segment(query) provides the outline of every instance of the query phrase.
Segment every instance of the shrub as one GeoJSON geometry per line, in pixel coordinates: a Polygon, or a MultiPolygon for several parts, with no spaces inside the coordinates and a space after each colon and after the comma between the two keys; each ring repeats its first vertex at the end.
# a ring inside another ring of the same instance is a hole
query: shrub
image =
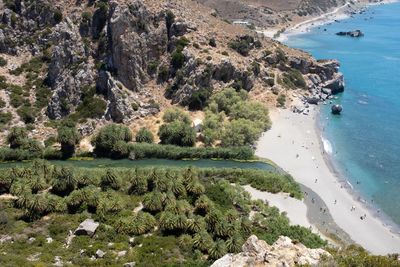
{"type": "Polygon", "coordinates": [[[221,139],[222,141],[222,146],[228,147],[232,146],[236,146],[251,145],[255,143],[261,134],[262,130],[257,123],[249,120],[243,119],[239,119],[237,120],[233,120],[226,125],[221,139]]]}
{"type": "Polygon", "coordinates": [[[0,67],[3,67],[7,65],[7,60],[0,56],[0,67]]]}
{"type": "Polygon", "coordinates": [[[230,42],[229,45],[230,48],[236,51],[243,56],[248,56],[250,51],[255,48],[259,48],[261,45],[262,44],[258,41],[254,39],[254,37],[247,35],[243,36],[237,37],[237,39],[233,41],[230,42]]]}
{"type": "Polygon", "coordinates": [[[26,128],[18,127],[12,127],[7,137],[7,141],[10,146],[10,148],[15,149],[21,148],[25,141],[28,137],[27,133],[26,128]]]}
{"type": "Polygon", "coordinates": [[[194,92],[191,96],[186,102],[188,102],[184,104],[188,105],[189,109],[192,110],[199,110],[203,109],[206,105],[208,100],[210,97],[212,92],[210,88],[203,88],[194,92]]]}
{"type": "Polygon", "coordinates": [[[209,39],[209,45],[212,47],[216,47],[217,46],[216,41],[214,37],[213,37],[209,39]]]}
{"type": "Polygon", "coordinates": [[[0,125],[3,125],[9,123],[12,119],[12,114],[9,112],[0,112],[0,125]]]}
{"type": "Polygon", "coordinates": [[[63,125],[58,129],[57,140],[61,145],[61,151],[63,158],[68,158],[73,156],[75,152],[75,145],[79,144],[80,139],[81,137],[76,128],[74,125],[63,125]]]}
{"type": "Polygon", "coordinates": [[[293,89],[300,88],[305,89],[306,87],[306,83],[300,71],[293,69],[283,74],[283,80],[282,78],[283,85],[289,89],[293,89]]]}
{"type": "Polygon", "coordinates": [[[175,70],[180,69],[183,65],[185,61],[185,58],[181,50],[176,50],[172,53],[171,58],[171,64],[175,70]]]}
{"type": "Polygon", "coordinates": [[[53,15],[53,18],[56,24],[57,24],[61,22],[63,18],[63,15],[61,11],[60,10],[56,10],[53,15]]]}
{"type": "Polygon", "coordinates": [[[82,21],[85,22],[90,22],[92,18],[92,14],[93,13],[89,12],[86,11],[82,13],[81,18],[82,16],[82,21]]]}
{"type": "Polygon", "coordinates": [[[33,107],[29,105],[22,105],[17,111],[18,114],[22,120],[23,121],[27,124],[31,124],[35,122],[36,113],[37,113],[35,109],[31,108],[33,107]]]}
{"type": "Polygon", "coordinates": [[[162,125],[159,130],[158,134],[162,144],[171,144],[181,146],[194,146],[196,139],[196,135],[195,131],[191,125],[182,121],[175,121],[170,123],[162,125]]]}
{"type": "Polygon", "coordinates": [[[286,102],[286,96],[284,94],[280,94],[277,99],[278,106],[280,107],[284,107],[286,102]]]}
{"type": "Polygon", "coordinates": [[[163,116],[163,120],[165,123],[169,123],[177,121],[180,121],[189,124],[191,123],[191,120],[188,114],[178,108],[170,108],[166,110],[163,116]]]}
{"type": "Polygon", "coordinates": [[[95,147],[94,152],[97,156],[112,157],[112,158],[117,157],[122,157],[121,152],[123,152],[123,146],[132,140],[132,134],[129,128],[125,126],[115,124],[111,124],[104,127],[93,137],[92,141],[92,145],[95,147]]]}
{"type": "Polygon", "coordinates": [[[145,128],[141,128],[137,134],[136,137],[136,142],[141,143],[153,143],[154,141],[154,137],[152,133],[147,129],[145,128]]]}

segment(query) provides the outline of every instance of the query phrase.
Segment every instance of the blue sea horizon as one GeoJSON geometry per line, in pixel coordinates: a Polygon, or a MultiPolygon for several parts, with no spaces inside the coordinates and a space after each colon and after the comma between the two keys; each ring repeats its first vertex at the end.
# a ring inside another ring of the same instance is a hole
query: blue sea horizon
{"type": "Polygon", "coordinates": [[[369,204],[382,211],[400,227],[400,75],[400,2],[386,5],[371,6],[365,13],[356,15],[351,18],[312,29],[309,33],[290,36],[285,43],[290,46],[302,49],[310,53],[318,59],[338,59],[341,63],[341,72],[345,75],[346,87],[345,92],[334,102],[343,105],[344,110],[341,116],[333,116],[330,112],[330,106],[321,106],[320,119],[324,137],[329,140],[333,148],[332,160],[335,166],[349,181],[357,192],[369,204]],[[360,30],[366,35],[361,38],[344,37],[335,35],[336,32],[356,30],[360,30]]]}

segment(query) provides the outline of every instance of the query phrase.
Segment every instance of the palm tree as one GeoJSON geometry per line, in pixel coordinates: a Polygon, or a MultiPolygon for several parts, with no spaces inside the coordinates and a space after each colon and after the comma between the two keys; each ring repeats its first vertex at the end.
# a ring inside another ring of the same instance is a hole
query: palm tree
{"type": "Polygon", "coordinates": [[[185,197],[186,195],[186,191],[185,187],[181,178],[175,177],[176,178],[172,179],[171,188],[170,188],[173,193],[174,193],[176,197],[185,197]]]}
{"type": "Polygon", "coordinates": [[[188,250],[190,251],[193,243],[193,239],[190,235],[186,234],[184,234],[180,236],[178,240],[178,243],[181,249],[188,250]]]}
{"type": "Polygon", "coordinates": [[[17,181],[13,183],[10,188],[10,193],[15,196],[25,195],[27,194],[31,194],[31,189],[29,185],[21,181],[17,181]]]}
{"type": "Polygon", "coordinates": [[[74,213],[79,209],[86,199],[85,198],[85,191],[81,189],[77,190],[74,190],[66,199],[66,203],[70,212],[73,213],[74,213]]]}
{"type": "Polygon", "coordinates": [[[4,174],[0,174],[0,194],[7,193],[11,192],[10,191],[10,189],[14,181],[14,179],[12,179],[11,175],[9,175],[2,173],[4,174]]]}
{"type": "Polygon", "coordinates": [[[165,210],[168,211],[169,211],[175,214],[189,214],[189,213],[192,209],[191,205],[185,200],[179,200],[175,201],[175,203],[167,205],[166,204],[165,210]]]}
{"type": "Polygon", "coordinates": [[[184,182],[187,184],[192,182],[197,181],[198,177],[198,171],[191,166],[184,170],[183,175],[184,182]]]}
{"type": "Polygon", "coordinates": [[[217,209],[213,209],[205,216],[205,220],[207,224],[207,230],[208,228],[211,232],[212,231],[215,229],[216,225],[222,221],[223,221],[223,217],[221,211],[217,209]]]}
{"type": "Polygon", "coordinates": [[[33,220],[39,218],[43,215],[48,212],[48,201],[45,196],[45,194],[40,194],[36,195],[30,195],[27,202],[26,201],[25,207],[23,207],[26,211],[26,215],[28,219],[33,220]]]}
{"type": "Polygon", "coordinates": [[[200,250],[200,251],[207,252],[212,247],[214,242],[212,238],[208,232],[204,230],[203,230],[198,233],[195,234],[193,238],[193,247],[200,250]]]}
{"type": "Polygon", "coordinates": [[[156,191],[154,192],[148,193],[144,195],[142,203],[143,203],[144,209],[149,210],[147,211],[156,212],[161,211],[163,208],[163,203],[165,199],[165,195],[163,193],[156,191]]]}
{"type": "Polygon", "coordinates": [[[196,181],[192,181],[186,185],[186,189],[189,194],[194,195],[199,195],[204,193],[205,192],[205,188],[200,182],[196,181]]]}
{"type": "Polygon", "coordinates": [[[88,186],[93,183],[92,179],[86,174],[84,174],[78,177],[77,185],[77,188],[81,189],[88,186]]]}
{"type": "Polygon", "coordinates": [[[31,189],[33,194],[37,194],[38,192],[47,188],[48,188],[48,184],[47,186],[45,179],[38,174],[36,173],[34,176],[29,179],[28,183],[31,189]]]}
{"type": "Polygon", "coordinates": [[[142,175],[141,176],[138,172],[138,169],[136,168],[134,173],[131,173],[131,184],[128,190],[129,194],[136,194],[141,195],[147,192],[148,190],[148,183],[147,178],[142,175]]]}
{"type": "Polygon", "coordinates": [[[165,195],[164,203],[163,203],[165,207],[166,210],[167,208],[168,207],[175,207],[176,205],[177,200],[176,199],[175,195],[171,192],[167,192],[165,195]]]}
{"type": "Polygon", "coordinates": [[[241,236],[237,233],[236,233],[230,237],[227,241],[226,244],[227,248],[230,253],[237,253],[241,251],[241,248],[243,244],[243,240],[241,236]]]}
{"type": "Polygon", "coordinates": [[[213,245],[209,251],[209,255],[211,259],[215,260],[220,258],[227,254],[227,250],[226,245],[224,241],[220,239],[218,239],[213,245]]]}
{"type": "Polygon", "coordinates": [[[195,211],[196,213],[204,216],[214,207],[214,203],[205,195],[202,195],[196,200],[195,205],[195,211]]]}
{"type": "Polygon", "coordinates": [[[206,226],[206,224],[204,218],[200,216],[196,216],[192,217],[187,220],[187,224],[186,227],[189,232],[193,233],[197,233],[203,230],[205,230],[206,226]]]}
{"type": "Polygon", "coordinates": [[[53,183],[52,192],[60,196],[65,196],[71,193],[75,188],[77,183],[76,179],[72,170],[66,167],[62,167],[61,169],[55,169],[54,173],[53,174],[53,183]]]}
{"type": "Polygon", "coordinates": [[[121,186],[121,183],[119,179],[111,169],[108,169],[105,174],[101,177],[101,181],[100,185],[103,191],[105,191],[110,188],[115,190],[119,190],[121,186]]]}

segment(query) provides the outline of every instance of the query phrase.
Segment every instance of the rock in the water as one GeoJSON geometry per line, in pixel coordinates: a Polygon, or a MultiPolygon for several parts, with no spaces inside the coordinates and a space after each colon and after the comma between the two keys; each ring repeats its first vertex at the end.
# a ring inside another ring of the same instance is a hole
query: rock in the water
{"type": "Polygon", "coordinates": [[[211,267],[234,267],[255,266],[259,267],[268,266],[294,266],[298,264],[301,265],[317,265],[322,256],[330,257],[329,253],[321,249],[310,249],[299,243],[294,243],[290,238],[282,236],[271,246],[264,241],[258,239],[255,235],[251,235],[242,247],[242,252],[238,254],[228,254],[216,261],[214,263],[211,267]]]}
{"type": "Polygon", "coordinates": [[[332,113],[336,115],[339,115],[341,113],[343,109],[341,105],[336,104],[337,105],[333,105],[331,108],[332,113]]]}
{"type": "Polygon", "coordinates": [[[95,232],[99,225],[100,224],[91,219],[85,219],[87,220],[83,221],[75,231],[74,234],[77,235],[84,235],[93,236],[95,232]]]}
{"type": "Polygon", "coordinates": [[[354,37],[359,38],[357,37],[362,37],[365,35],[360,31],[362,30],[354,30],[356,31],[340,32],[336,33],[336,35],[341,36],[347,36],[354,37]]]}

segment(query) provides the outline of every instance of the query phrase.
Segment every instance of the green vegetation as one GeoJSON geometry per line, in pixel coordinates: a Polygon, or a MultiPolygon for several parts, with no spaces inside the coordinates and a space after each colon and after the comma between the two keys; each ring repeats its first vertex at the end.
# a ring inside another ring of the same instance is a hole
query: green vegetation
{"type": "Polygon", "coordinates": [[[0,112],[0,126],[2,126],[9,123],[12,119],[12,114],[9,112],[0,112]]]}
{"type": "Polygon", "coordinates": [[[251,145],[255,143],[260,136],[262,132],[267,130],[272,126],[269,118],[268,111],[264,105],[258,102],[249,101],[247,92],[242,90],[238,92],[231,88],[227,88],[213,95],[210,99],[206,112],[206,116],[203,127],[204,141],[206,145],[213,145],[217,140],[221,140],[221,145],[225,147],[251,145]],[[224,118],[229,116],[229,121],[224,118]]]}
{"type": "Polygon", "coordinates": [[[120,158],[127,154],[127,143],[132,140],[132,134],[129,128],[125,126],[115,124],[111,124],[104,127],[93,137],[92,141],[92,145],[95,147],[94,152],[96,156],[103,157],[120,158]]]}
{"type": "Polygon", "coordinates": [[[137,134],[135,139],[137,143],[148,143],[150,144],[154,142],[154,137],[152,133],[146,128],[141,128],[137,134]]]}
{"type": "Polygon", "coordinates": [[[80,143],[79,142],[81,138],[81,137],[76,128],[74,124],[68,123],[70,124],[65,124],[61,126],[58,130],[57,140],[61,145],[61,152],[64,159],[65,159],[69,158],[73,156],[75,152],[75,146],[80,143]]]}
{"type": "Polygon", "coordinates": [[[7,65],[7,60],[4,58],[0,56],[0,67],[3,67],[7,65]]]}
{"type": "Polygon", "coordinates": [[[262,46],[261,42],[257,40],[253,37],[248,35],[243,36],[237,37],[237,39],[232,41],[229,43],[229,47],[237,52],[243,56],[248,56],[250,51],[255,48],[259,48],[262,46]]]}
{"type": "Polygon", "coordinates": [[[179,109],[173,108],[165,112],[163,119],[166,123],[161,126],[158,134],[162,144],[168,144],[182,146],[193,146],[196,141],[196,134],[194,129],[191,125],[191,121],[189,116],[185,113],[179,109]]]}
{"type": "Polygon", "coordinates": [[[299,71],[295,69],[291,69],[290,71],[286,72],[283,74],[282,83],[287,89],[295,89],[297,88],[306,89],[306,83],[300,71],[299,71]]]}
{"type": "Polygon", "coordinates": [[[73,266],[90,266],[121,265],[126,262],[135,261],[137,266],[209,266],[211,262],[229,252],[238,252],[246,239],[252,234],[263,233],[263,238],[271,244],[282,234],[298,239],[309,247],[322,247],[326,243],[307,229],[290,225],[288,219],[275,208],[268,206],[261,201],[252,201],[247,193],[239,186],[231,185],[231,181],[246,184],[251,177],[258,177],[268,182],[263,184],[274,192],[280,188],[287,189],[295,196],[301,194],[295,183],[281,175],[253,170],[221,169],[195,169],[191,168],[179,169],[168,168],[158,169],[145,168],[129,169],[71,169],[53,166],[43,161],[35,161],[30,168],[0,169],[0,193],[16,195],[16,200],[4,200],[0,201],[1,217],[0,233],[14,236],[14,243],[6,242],[0,245],[0,266],[27,265],[27,257],[40,252],[36,265],[51,265],[56,255],[61,256],[64,262],[71,261],[73,266]],[[78,236],[73,239],[69,247],[65,248],[64,244],[70,230],[74,230],[85,218],[92,218],[101,224],[93,237],[78,236]],[[105,258],[99,258],[94,262],[90,260],[98,248],[106,252],[105,258]],[[123,250],[127,251],[126,256],[116,257],[117,253],[123,250]],[[45,243],[48,236],[54,240],[51,244],[45,243]],[[144,205],[142,210],[135,210],[140,204],[144,205]],[[255,216],[249,216],[252,210],[255,216]],[[31,236],[33,241],[27,242],[31,236]]]}

